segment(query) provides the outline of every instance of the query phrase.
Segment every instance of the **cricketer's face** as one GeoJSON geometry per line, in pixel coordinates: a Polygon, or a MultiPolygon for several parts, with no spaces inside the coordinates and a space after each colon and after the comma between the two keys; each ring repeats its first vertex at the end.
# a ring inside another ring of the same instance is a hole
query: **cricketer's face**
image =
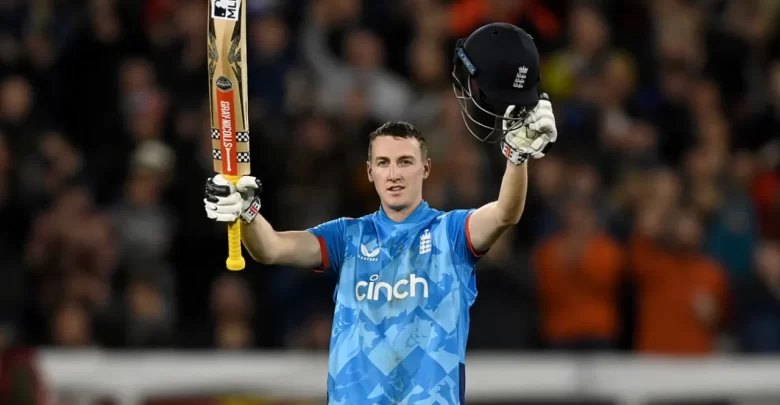
{"type": "Polygon", "coordinates": [[[373,140],[371,158],[368,164],[368,177],[374,184],[384,208],[396,211],[402,211],[414,205],[422,200],[422,185],[430,170],[430,159],[423,157],[419,141],[413,138],[395,138],[391,136],[379,136],[373,140]]]}

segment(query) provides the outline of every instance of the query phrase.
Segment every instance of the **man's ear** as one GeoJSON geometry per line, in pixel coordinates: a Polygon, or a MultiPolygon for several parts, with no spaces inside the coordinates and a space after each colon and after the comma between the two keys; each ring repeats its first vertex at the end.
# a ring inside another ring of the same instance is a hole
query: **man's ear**
{"type": "Polygon", "coordinates": [[[367,174],[369,182],[372,182],[373,184],[372,170],[370,162],[366,162],[367,168],[367,174]]]}
{"type": "Polygon", "coordinates": [[[431,169],[431,159],[429,158],[427,158],[424,165],[424,171],[423,178],[426,179],[430,175],[431,169]]]}

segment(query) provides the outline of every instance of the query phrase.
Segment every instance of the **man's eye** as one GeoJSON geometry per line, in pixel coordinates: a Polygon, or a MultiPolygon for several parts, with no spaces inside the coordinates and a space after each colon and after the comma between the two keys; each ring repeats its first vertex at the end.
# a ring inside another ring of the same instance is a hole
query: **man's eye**
{"type": "Polygon", "coordinates": [[[387,164],[387,162],[385,161],[380,161],[378,164],[378,166],[386,166],[387,164]]]}

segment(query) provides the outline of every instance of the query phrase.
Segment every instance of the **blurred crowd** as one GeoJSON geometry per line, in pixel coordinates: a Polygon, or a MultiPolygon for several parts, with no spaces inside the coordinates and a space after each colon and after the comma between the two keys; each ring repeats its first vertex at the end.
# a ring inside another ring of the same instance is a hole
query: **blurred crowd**
{"type": "MultiPolygon", "coordinates": [[[[408,120],[426,133],[433,165],[423,196],[434,208],[447,209],[476,207],[496,198],[505,161],[494,145],[481,145],[466,132],[450,81],[453,43],[488,21],[514,22],[534,36],[543,60],[542,87],[552,98],[560,137],[552,154],[528,165],[531,178],[528,204],[520,224],[504,236],[480,263],[469,347],[480,349],[602,351],[697,355],[723,351],[780,352],[780,136],[780,1],[770,0],[244,0],[247,6],[252,172],[264,182],[263,213],[277,230],[303,229],[340,216],[358,217],[378,209],[378,199],[365,174],[368,133],[387,120],[408,120]]],[[[327,349],[329,340],[334,280],[309,271],[249,263],[245,271],[231,274],[223,268],[227,250],[225,228],[208,221],[202,207],[204,182],[212,173],[206,53],[206,0],[0,0],[0,347],[11,342],[63,347],[230,349],[270,348],[327,349]]]]}

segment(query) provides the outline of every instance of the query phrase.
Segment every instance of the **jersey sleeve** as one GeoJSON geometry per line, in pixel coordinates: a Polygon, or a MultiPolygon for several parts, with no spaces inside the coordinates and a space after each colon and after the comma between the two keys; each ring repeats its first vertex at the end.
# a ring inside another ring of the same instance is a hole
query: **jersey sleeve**
{"type": "Polygon", "coordinates": [[[453,248],[454,258],[470,265],[476,265],[479,260],[488,251],[482,252],[477,252],[472,245],[468,229],[468,222],[472,213],[476,210],[469,209],[467,210],[455,210],[450,212],[447,219],[447,229],[448,237],[451,242],[453,248]]]}
{"type": "Polygon", "coordinates": [[[317,272],[331,272],[338,274],[343,261],[344,253],[346,226],[346,218],[338,218],[308,229],[307,230],[316,236],[319,242],[322,256],[322,264],[313,270],[317,272]]]}

